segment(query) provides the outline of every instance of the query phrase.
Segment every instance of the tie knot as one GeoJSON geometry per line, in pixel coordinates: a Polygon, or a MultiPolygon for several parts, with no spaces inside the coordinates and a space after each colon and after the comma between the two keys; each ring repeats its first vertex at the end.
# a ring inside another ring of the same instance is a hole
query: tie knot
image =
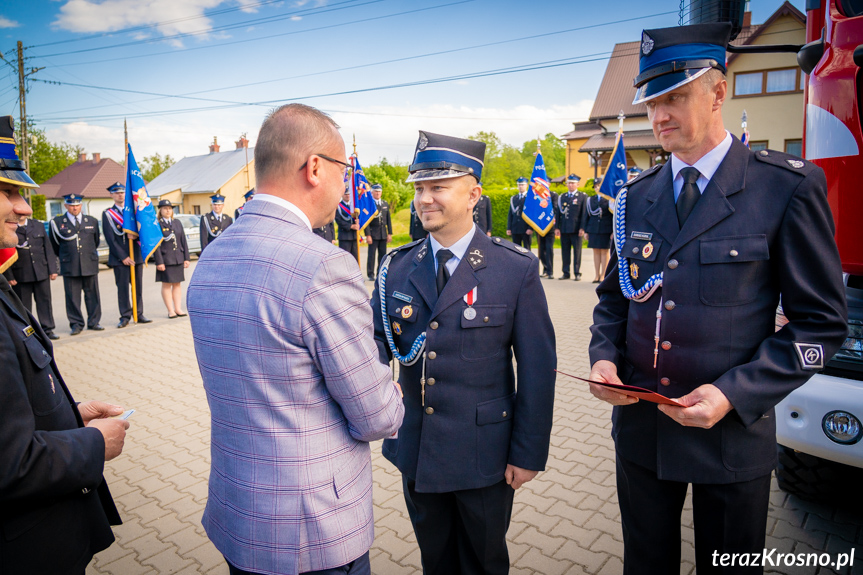
{"type": "Polygon", "coordinates": [[[439,268],[445,265],[454,255],[450,250],[446,249],[441,249],[437,252],[436,256],[439,268]]]}
{"type": "Polygon", "coordinates": [[[688,167],[681,170],[681,174],[685,184],[695,184],[697,180],[701,174],[696,168],[692,167],[688,167]]]}

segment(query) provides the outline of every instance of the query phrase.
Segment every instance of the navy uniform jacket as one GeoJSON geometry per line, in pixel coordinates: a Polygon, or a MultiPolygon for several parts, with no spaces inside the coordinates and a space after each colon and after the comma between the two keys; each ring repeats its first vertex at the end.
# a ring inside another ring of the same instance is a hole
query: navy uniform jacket
{"type": "Polygon", "coordinates": [[[384,440],[383,454],[423,492],[445,492],[489,486],[503,480],[507,463],[526,469],[543,470],[547,459],[552,421],[556,361],[555,338],[539,276],[537,257],[500,238],[490,238],[477,229],[467,251],[438,298],[435,279],[434,258],[428,238],[397,249],[388,267],[385,296],[380,293],[379,280],[372,297],[375,333],[381,360],[386,363],[392,358],[383,329],[384,319],[392,324],[394,341],[403,355],[422,332],[427,332],[425,403],[422,407],[421,388],[422,358],[411,366],[399,366],[399,381],[404,392],[405,416],[397,438],[384,440]],[[464,317],[467,304],[462,297],[477,286],[474,319],[464,317]],[[387,318],[381,316],[380,297],[386,297],[387,318]],[[512,359],[514,354],[518,364],[518,393],[512,359]]]}
{"type": "Polygon", "coordinates": [[[563,234],[577,234],[580,230],[584,230],[587,222],[587,214],[586,210],[587,202],[587,196],[582,192],[577,191],[572,193],[568,192],[559,195],[555,204],[555,208],[556,228],[563,234]]]}
{"type": "MultiPolygon", "coordinates": [[[[102,227],[105,240],[109,248],[109,256],[107,264],[110,267],[114,267],[123,266],[123,260],[129,257],[129,238],[123,230],[122,222],[123,214],[122,210],[117,210],[114,205],[103,212],[102,217],[102,227]],[[120,217],[120,224],[108,213],[109,211],[120,217]]],[[[137,264],[142,264],[143,260],[140,249],[140,242],[133,239],[134,261],[137,264]]]]}
{"type": "Polygon", "coordinates": [[[487,195],[481,195],[473,210],[473,221],[484,234],[492,230],[492,211],[490,199],[487,195]]]}
{"type": "Polygon", "coordinates": [[[587,219],[584,229],[587,234],[598,234],[602,235],[611,234],[613,229],[613,215],[609,209],[609,201],[605,198],[597,195],[587,198],[585,216],[587,219]],[[591,208],[596,209],[597,203],[601,211],[598,216],[590,215],[588,210],[591,208]]]}
{"type": "Polygon", "coordinates": [[[776,464],[774,405],[807,380],[836,352],[847,335],[845,294],[823,170],[780,151],[750,152],[737,138],[683,227],[679,230],[673,193],[671,164],[648,171],[628,184],[626,203],[626,239],[621,251],[628,266],[638,265],[638,278],[631,281],[639,289],[651,275],[664,271],[664,285],[643,304],[628,300],[620,293],[617,252],[613,249],[608,274],[597,290],[600,300],[595,309],[590,348],[591,364],[601,359],[615,362],[622,382],[644,387],[673,398],[683,396],[703,384],[712,383],[723,392],[735,408],[710,430],[681,426],[647,402],[614,408],[612,433],[618,452],[626,459],[657,472],[660,479],[701,483],[726,483],[747,481],[770,473],[776,464]],[[661,298],[663,302],[658,365],[653,369],[656,314],[661,298]],[[780,296],[789,324],[775,333],[775,313],[780,296]],[[815,349],[818,356],[806,354],[807,349],[815,349]]]}
{"type": "Polygon", "coordinates": [[[200,238],[202,251],[208,244],[214,240],[226,229],[233,223],[233,219],[229,216],[223,213],[220,219],[211,211],[201,217],[199,226],[200,230],[200,238]]]}
{"type": "Polygon", "coordinates": [[[342,209],[343,205],[349,212],[349,206],[343,202],[337,207],[334,220],[338,228],[338,239],[340,242],[347,241],[357,241],[357,230],[350,229],[350,227],[354,222],[352,217],[342,209]]]}
{"type": "Polygon", "coordinates": [[[108,547],[115,540],[109,524],[120,524],[121,520],[102,476],[105,453],[104,439],[97,429],[84,427],[79,413],[54,361],[52,345],[31,313],[22,314],[12,300],[13,292],[0,289],[0,364],[4,367],[0,382],[0,489],[0,573],[38,575],[78,575],[84,571],[93,554],[108,547]]]}
{"type": "Polygon", "coordinates": [[[50,237],[52,245],[60,260],[60,272],[62,276],[79,277],[96,275],[98,271],[98,256],[97,249],[100,244],[100,234],[97,219],[91,216],[81,214],[82,222],[78,229],[65,214],[54,217],[50,224],[50,237]]]}
{"type": "Polygon", "coordinates": [[[158,219],[163,235],[163,240],[154,253],[154,258],[157,265],[179,265],[186,261],[190,261],[190,256],[186,238],[181,221],[173,217],[170,225],[162,219],[158,219]]]}
{"type": "Polygon", "coordinates": [[[19,226],[17,230],[18,240],[18,246],[17,253],[17,261],[11,265],[6,277],[24,283],[29,283],[47,280],[51,274],[59,274],[57,259],[51,243],[48,239],[43,223],[29,217],[25,226],[19,226]]]}
{"type": "Polygon", "coordinates": [[[507,230],[510,230],[514,235],[519,234],[524,234],[529,229],[529,225],[524,220],[522,216],[523,208],[527,194],[526,192],[524,197],[522,197],[518,194],[512,196],[510,200],[510,206],[507,223],[507,230]]]}
{"type": "Polygon", "coordinates": [[[387,235],[392,235],[393,231],[389,204],[385,201],[381,199],[381,203],[378,207],[378,214],[370,221],[365,229],[365,236],[371,236],[373,240],[387,240],[387,235]]]}
{"type": "Polygon", "coordinates": [[[410,206],[410,219],[409,232],[412,240],[415,241],[419,239],[423,239],[428,236],[428,232],[423,227],[420,219],[415,210],[415,207],[412,200],[410,206]]]}
{"type": "Polygon", "coordinates": [[[312,229],[313,233],[326,240],[332,242],[335,238],[335,226],[334,222],[330,222],[330,223],[322,227],[312,229]]]}

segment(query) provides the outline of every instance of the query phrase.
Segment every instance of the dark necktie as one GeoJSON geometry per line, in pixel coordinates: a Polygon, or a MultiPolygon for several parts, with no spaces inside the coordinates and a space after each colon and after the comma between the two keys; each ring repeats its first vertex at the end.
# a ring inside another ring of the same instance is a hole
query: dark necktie
{"type": "Polygon", "coordinates": [[[680,172],[684,180],[684,184],[678,198],[676,207],[679,224],[681,229],[689,216],[700,198],[701,194],[696,182],[701,174],[696,168],[690,167],[682,169],[680,172]]]}
{"type": "Polygon", "coordinates": [[[436,255],[438,268],[436,278],[436,283],[438,294],[440,294],[444,288],[450,276],[450,274],[446,267],[446,264],[453,256],[452,252],[446,249],[440,249],[436,255]]]}

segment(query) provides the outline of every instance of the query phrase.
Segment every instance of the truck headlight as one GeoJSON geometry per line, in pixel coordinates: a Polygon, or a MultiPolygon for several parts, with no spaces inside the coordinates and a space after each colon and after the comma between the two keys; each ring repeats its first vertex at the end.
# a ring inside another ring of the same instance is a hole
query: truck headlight
{"type": "Polygon", "coordinates": [[[845,359],[856,360],[858,361],[863,360],[863,321],[851,319],[849,319],[848,324],[849,335],[837,353],[837,357],[845,359]]]}
{"type": "Polygon", "coordinates": [[[861,423],[859,419],[849,412],[841,411],[832,411],[824,416],[822,420],[822,428],[827,437],[838,444],[849,445],[857,443],[861,438],[861,423]]]}

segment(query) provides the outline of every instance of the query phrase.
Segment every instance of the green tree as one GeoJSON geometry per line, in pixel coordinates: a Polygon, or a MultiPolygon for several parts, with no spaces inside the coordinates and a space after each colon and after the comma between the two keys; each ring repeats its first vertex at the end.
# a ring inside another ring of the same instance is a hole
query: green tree
{"type": "MultiPolygon", "coordinates": [[[[41,184],[60,172],[77,160],[78,156],[84,150],[79,146],[73,146],[64,142],[57,144],[50,142],[46,136],[44,130],[30,126],[29,131],[31,137],[30,154],[30,175],[36,183],[41,184]]],[[[21,153],[19,149],[18,153],[20,158],[21,153]]]]}
{"type": "Polygon", "coordinates": [[[370,184],[380,184],[383,188],[382,198],[390,204],[391,214],[407,206],[412,199],[414,193],[412,184],[404,183],[408,176],[408,165],[391,164],[385,157],[379,163],[364,167],[363,171],[370,184]]]}
{"type": "Polygon", "coordinates": [[[140,166],[143,178],[148,182],[152,181],[154,179],[175,163],[175,161],[168,153],[163,158],[158,152],[150,156],[144,157],[141,161],[140,166]]]}

